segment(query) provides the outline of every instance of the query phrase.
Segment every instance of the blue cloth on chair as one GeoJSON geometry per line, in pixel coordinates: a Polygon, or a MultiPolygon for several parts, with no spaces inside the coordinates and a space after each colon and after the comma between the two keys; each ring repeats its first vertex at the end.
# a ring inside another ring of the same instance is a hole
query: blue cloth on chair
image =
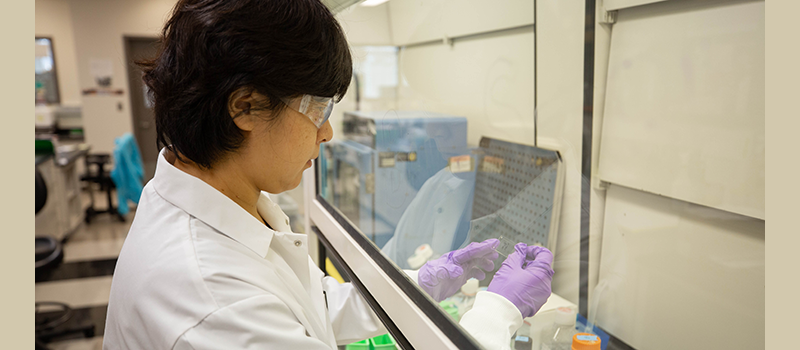
{"type": "Polygon", "coordinates": [[[115,148],[113,153],[115,165],[110,175],[117,189],[118,203],[117,210],[121,215],[125,215],[129,212],[128,203],[128,199],[138,204],[143,188],[142,182],[144,173],[143,165],[137,143],[134,137],[131,133],[127,133],[115,139],[115,148]]]}

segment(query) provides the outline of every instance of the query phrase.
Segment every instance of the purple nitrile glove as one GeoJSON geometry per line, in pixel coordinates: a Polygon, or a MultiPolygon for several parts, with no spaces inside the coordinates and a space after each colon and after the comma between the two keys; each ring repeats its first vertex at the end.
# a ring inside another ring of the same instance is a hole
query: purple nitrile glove
{"type": "Polygon", "coordinates": [[[528,246],[524,243],[518,243],[515,247],[515,252],[509,255],[491,281],[487,290],[500,295],[512,302],[519,310],[524,318],[533,316],[547,300],[551,294],[551,283],[554,272],[551,267],[553,256],[549,249],[539,246],[528,246]]]}
{"type": "Polygon", "coordinates": [[[489,239],[480,243],[473,242],[464,248],[452,251],[424,264],[418,271],[418,284],[422,289],[438,302],[454,294],[471,278],[482,280],[487,276],[483,270],[490,271],[494,269],[494,261],[499,256],[495,249],[499,242],[498,239],[489,239]]]}

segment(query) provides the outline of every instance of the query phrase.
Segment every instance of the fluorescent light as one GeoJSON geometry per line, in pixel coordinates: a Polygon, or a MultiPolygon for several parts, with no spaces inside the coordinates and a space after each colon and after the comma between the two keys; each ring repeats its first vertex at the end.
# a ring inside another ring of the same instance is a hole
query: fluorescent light
{"type": "Polygon", "coordinates": [[[376,6],[384,3],[388,1],[389,0],[366,0],[360,4],[361,6],[370,7],[376,6]]]}

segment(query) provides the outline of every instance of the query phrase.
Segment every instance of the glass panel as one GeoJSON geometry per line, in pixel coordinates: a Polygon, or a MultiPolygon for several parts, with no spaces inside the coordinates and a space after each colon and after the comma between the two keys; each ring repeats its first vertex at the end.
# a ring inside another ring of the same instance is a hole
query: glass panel
{"type": "Polygon", "coordinates": [[[60,102],[55,66],[55,63],[51,39],[47,38],[35,38],[35,75],[36,97],[36,103],[41,104],[45,103],[50,104],[56,104],[60,102]]]}
{"type": "MultiPolygon", "coordinates": [[[[763,1],[645,2],[640,6],[623,6],[615,13],[598,12],[595,32],[585,30],[586,2],[537,2],[537,24],[533,26],[533,9],[521,11],[528,2],[518,1],[496,6],[473,0],[458,2],[393,0],[373,8],[351,7],[338,15],[354,48],[355,78],[347,95],[333,111],[334,140],[323,145],[319,164],[320,194],[340,211],[400,269],[418,269],[424,263],[474,242],[497,237],[499,258],[476,288],[485,288],[493,281],[498,268],[517,243],[545,246],[554,252],[552,295],[536,315],[527,319],[512,342],[534,349],[558,346],[556,319],[568,319],[568,331],[590,331],[621,348],[683,348],[687,338],[698,348],[758,347],[764,340],[764,40],[763,1]],[[732,335],[722,343],[706,335],[722,332],[732,335]]],[[[475,286],[470,282],[439,305],[457,322],[470,306],[475,286]]]]}
{"type": "MultiPolygon", "coordinates": [[[[400,269],[417,270],[424,263],[474,242],[500,237],[499,252],[502,256],[475,289],[485,289],[502,262],[518,242],[555,247],[565,169],[556,150],[534,146],[534,34],[532,6],[522,2],[486,12],[484,3],[472,1],[465,4],[474,26],[464,26],[462,17],[452,33],[459,33],[450,43],[441,41],[442,33],[421,24],[447,12],[447,8],[430,7],[426,2],[424,11],[414,16],[402,9],[411,2],[392,1],[375,7],[355,6],[338,14],[348,34],[354,58],[354,78],[347,95],[338,103],[330,120],[334,130],[334,139],[322,146],[318,163],[319,193],[400,269]],[[376,11],[389,17],[376,17],[376,11]],[[394,33],[382,38],[379,33],[394,33]]],[[[440,304],[456,324],[470,307],[476,291],[471,282],[465,291],[448,296],[440,304]]]]}

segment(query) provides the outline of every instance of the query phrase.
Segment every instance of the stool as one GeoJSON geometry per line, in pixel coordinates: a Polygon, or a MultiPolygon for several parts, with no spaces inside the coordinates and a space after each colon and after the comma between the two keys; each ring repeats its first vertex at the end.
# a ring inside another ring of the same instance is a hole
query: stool
{"type": "Polygon", "coordinates": [[[105,165],[109,163],[111,156],[108,154],[89,154],[85,159],[86,174],[81,177],[81,181],[89,182],[89,190],[91,205],[86,210],[85,221],[88,225],[96,215],[107,213],[114,215],[119,221],[124,222],[125,218],[121,215],[113,205],[112,196],[112,192],[116,187],[110,176],[110,173],[105,170],[105,165]],[[100,185],[101,191],[105,191],[107,197],[108,205],[106,209],[100,210],[96,209],[91,183],[95,183],[100,185]]]}

